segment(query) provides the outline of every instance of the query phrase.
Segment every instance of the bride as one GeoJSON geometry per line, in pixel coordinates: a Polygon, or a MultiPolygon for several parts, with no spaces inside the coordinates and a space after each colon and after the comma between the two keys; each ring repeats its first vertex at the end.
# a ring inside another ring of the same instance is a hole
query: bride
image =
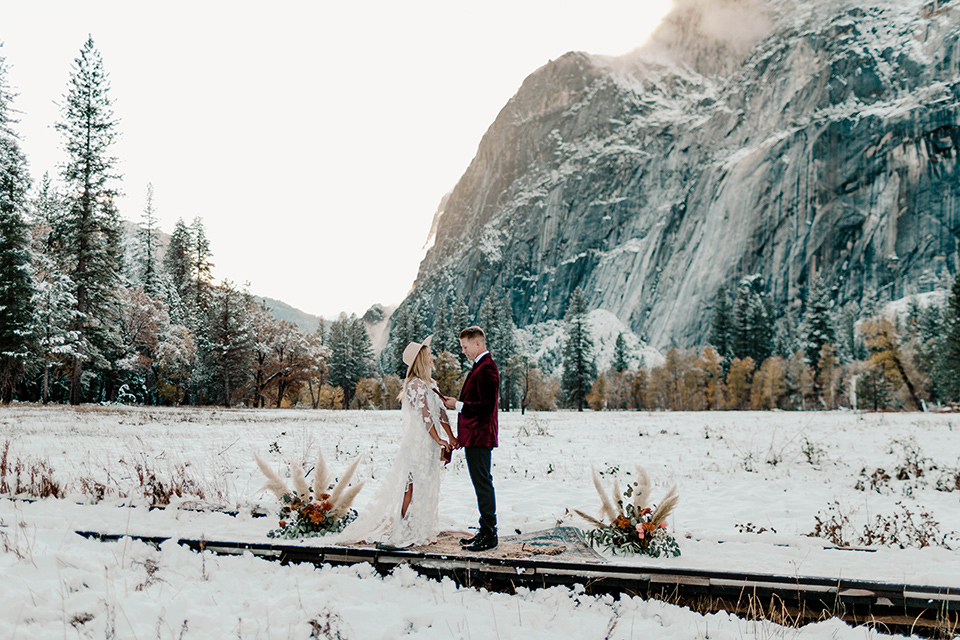
{"type": "Polygon", "coordinates": [[[436,541],[438,530],[438,504],[444,461],[449,462],[451,450],[460,446],[452,432],[436,383],[431,376],[435,362],[429,347],[433,336],[428,336],[422,343],[412,342],[403,351],[403,362],[409,366],[400,395],[403,433],[398,453],[389,472],[362,514],[336,538],[339,543],[366,542],[394,548],[425,545],[436,541]],[[440,436],[441,427],[447,436],[445,441],[440,436]]]}

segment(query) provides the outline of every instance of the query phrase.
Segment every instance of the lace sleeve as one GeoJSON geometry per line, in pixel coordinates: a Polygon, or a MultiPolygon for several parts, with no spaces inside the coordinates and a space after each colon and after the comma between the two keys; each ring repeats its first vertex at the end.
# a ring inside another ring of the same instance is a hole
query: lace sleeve
{"type": "Polygon", "coordinates": [[[419,379],[412,379],[408,386],[405,395],[405,399],[414,413],[420,413],[426,429],[429,430],[433,425],[433,420],[430,415],[427,399],[428,388],[425,382],[419,379]]]}

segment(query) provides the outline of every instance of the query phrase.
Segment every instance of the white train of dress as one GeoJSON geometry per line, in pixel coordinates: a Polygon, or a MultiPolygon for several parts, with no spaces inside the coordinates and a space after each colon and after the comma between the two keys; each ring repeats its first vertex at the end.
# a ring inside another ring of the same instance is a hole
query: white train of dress
{"type": "Polygon", "coordinates": [[[433,390],[436,386],[414,377],[408,384],[401,405],[403,434],[398,452],[391,468],[364,510],[333,542],[342,544],[358,542],[381,543],[397,547],[418,546],[435,542],[438,534],[438,506],[444,466],[440,456],[441,448],[428,432],[433,425],[439,436],[443,438],[440,416],[444,409],[439,397],[433,390]],[[407,487],[413,484],[412,498],[405,517],[401,517],[402,501],[407,487]]]}

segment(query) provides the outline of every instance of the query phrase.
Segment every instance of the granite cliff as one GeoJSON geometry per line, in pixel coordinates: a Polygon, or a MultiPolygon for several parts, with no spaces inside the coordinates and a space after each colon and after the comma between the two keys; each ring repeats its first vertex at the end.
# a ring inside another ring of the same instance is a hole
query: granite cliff
{"type": "Polygon", "coordinates": [[[474,160],[436,215],[433,243],[422,262],[414,289],[404,303],[432,306],[451,291],[461,291],[473,314],[494,286],[509,293],[519,327],[561,318],[573,288],[583,287],[591,307],[609,311],[654,346],[704,344],[717,288],[750,274],[762,274],[778,307],[799,306],[814,275],[823,276],[840,303],[870,295],[881,301],[928,290],[958,271],[960,220],[960,0],[810,0],[679,0],[648,43],[625,57],[609,58],[574,52],[552,61],[530,75],[484,135],[474,160]]]}

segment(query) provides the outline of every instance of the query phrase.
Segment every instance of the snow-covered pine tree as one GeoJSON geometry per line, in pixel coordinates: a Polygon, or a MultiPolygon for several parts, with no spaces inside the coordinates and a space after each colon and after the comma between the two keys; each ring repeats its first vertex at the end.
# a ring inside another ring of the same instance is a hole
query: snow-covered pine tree
{"type": "Polygon", "coordinates": [[[854,301],[849,301],[842,307],[839,317],[837,331],[838,355],[841,362],[848,362],[865,358],[866,354],[862,341],[856,329],[856,324],[860,314],[860,306],[854,301]]]}
{"type": "Polygon", "coordinates": [[[54,225],[65,209],[65,197],[60,194],[50,178],[49,173],[45,172],[36,189],[29,208],[32,215],[32,233],[34,240],[34,251],[41,251],[46,255],[53,257],[55,253],[55,238],[51,232],[54,225]]]}
{"type": "Polygon", "coordinates": [[[952,285],[943,314],[942,335],[942,346],[940,350],[940,356],[937,360],[935,378],[937,382],[938,395],[946,401],[955,402],[960,396],[960,275],[958,275],[952,285]]]}
{"type": "Polygon", "coordinates": [[[757,363],[761,363],[772,353],[773,322],[769,316],[770,312],[769,306],[763,295],[763,279],[756,275],[741,280],[733,306],[731,329],[731,346],[734,356],[743,359],[749,357],[757,363]]]}
{"type": "Polygon", "coordinates": [[[562,348],[563,360],[562,387],[569,405],[577,407],[578,411],[582,411],[586,403],[586,398],[597,375],[597,369],[594,354],[594,344],[588,319],[587,304],[582,290],[578,287],[572,294],[565,316],[566,336],[562,348]]]}
{"type": "Polygon", "coordinates": [[[328,365],[328,382],[333,386],[338,387],[342,390],[349,386],[349,369],[350,363],[349,350],[350,346],[349,333],[349,318],[342,312],[339,317],[330,323],[327,341],[327,346],[329,350],[328,365]]]}
{"type": "Polygon", "coordinates": [[[331,323],[328,344],[329,349],[328,368],[328,380],[331,385],[339,387],[343,390],[345,407],[349,407],[355,393],[357,383],[363,378],[369,376],[372,371],[373,349],[363,321],[354,314],[348,316],[342,313],[339,318],[331,323]]]}
{"type": "Polygon", "coordinates": [[[69,370],[78,353],[79,332],[75,329],[77,322],[76,300],[74,296],[75,286],[69,276],[56,266],[51,258],[43,252],[41,243],[34,243],[34,291],[31,302],[37,322],[33,348],[41,370],[41,400],[45,405],[51,398],[53,378],[60,369],[69,370]]]}
{"type": "Polygon", "coordinates": [[[808,363],[816,367],[820,357],[820,351],[825,343],[835,343],[835,331],[831,311],[833,305],[827,288],[822,278],[818,276],[810,284],[805,304],[805,308],[800,330],[803,351],[808,363]]]}
{"type": "Polygon", "coordinates": [[[459,349],[459,345],[456,334],[454,335],[450,323],[449,310],[449,306],[447,298],[441,295],[436,308],[433,329],[432,349],[436,355],[444,351],[456,354],[459,349]]]}
{"type": "Polygon", "coordinates": [[[162,289],[157,261],[157,253],[159,245],[159,225],[154,206],[154,191],[152,183],[148,183],[147,187],[145,204],[141,219],[141,223],[137,233],[137,239],[136,272],[140,282],[148,295],[155,298],[159,297],[162,289]]]}
{"type": "Polygon", "coordinates": [[[193,249],[192,254],[193,262],[191,271],[193,279],[193,289],[192,304],[199,313],[207,306],[207,297],[213,281],[212,270],[213,266],[212,259],[212,253],[209,241],[206,235],[202,219],[198,216],[193,221],[191,228],[191,235],[193,242],[193,249]]]}
{"type": "Polygon", "coordinates": [[[799,339],[797,333],[796,309],[789,308],[774,322],[773,353],[789,360],[799,347],[799,339]]]}
{"type": "MultiPolygon", "coordinates": [[[[163,269],[171,281],[171,289],[177,292],[177,304],[183,308],[183,301],[187,299],[191,280],[193,257],[193,241],[190,229],[181,217],[174,226],[166,252],[163,259],[163,269]]],[[[175,301],[168,299],[164,299],[172,308],[175,301]]]]}
{"type": "Polygon", "coordinates": [[[370,376],[374,370],[373,364],[374,356],[373,347],[363,319],[355,315],[351,315],[349,331],[350,344],[351,370],[355,385],[360,379],[370,376]]]}
{"type": "Polygon", "coordinates": [[[615,343],[612,367],[617,373],[624,373],[629,367],[629,361],[630,357],[628,351],[625,338],[622,332],[619,332],[615,343]]]}
{"type": "Polygon", "coordinates": [[[75,297],[80,320],[75,328],[81,334],[80,350],[72,362],[70,404],[78,404],[83,398],[85,365],[104,370],[111,366],[106,357],[116,349],[119,304],[117,300],[121,262],[120,223],[114,201],[117,191],[111,184],[120,177],[115,173],[116,158],[108,154],[118,134],[109,93],[109,84],[100,53],[95,47],[92,37],[88,37],[74,63],[62,109],[62,120],[55,125],[63,137],[67,160],[63,168],[63,178],[68,188],[68,207],[54,224],[53,233],[61,261],[75,284],[75,297]]]}
{"type": "Polygon", "coordinates": [[[231,282],[225,281],[218,286],[212,287],[207,302],[207,312],[197,334],[198,351],[201,362],[198,372],[198,380],[201,397],[197,399],[199,404],[214,403],[232,406],[236,392],[249,380],[253,347],[253,329],[251,325],[250,310],[255,305],[249,293],[238,291],[231,282]]]}
{"type": "Polygon", "coordinates": [[[711,323],[711,329],[708,340],[709,344],[713,346],[717,353],[728,363],[733,356],[732,337],[732,311],[726,287],[722,285],[717,291],[711,323]]]}
{"type": "Polygon", "coordinates": [[[517,381],[508,364],[516,352],[515,323],[509,299],[503,292],[496,288],[489,292],[479,310],[480,324],[485,334],[485,344],[497,361],[501,363],[500,408],[507,412],[511,408],[517,381]]]}
{"type": "Polygon", "coordinates": [[[33,291],[30,269],[29,237],[25,217],[29,179],[26,160],[12,127],[11,103],[12,95],[6,81],[6,59],[0,56],[0,401],[9,404],[21,379],[29,353],[28,345],[35,326],[31,303],[33,291]]]}
{"type": "Polygon", "coordinates": [[[460,349],[459,336],[460,332],[472,323],[469,320],[469,308],[459,293],[451,305],[450,312],[450,319],[449,323],[454,345],[454,352],[458,357],[458,361],[463,372],[469,368],[466,356],[460,349]]]}

